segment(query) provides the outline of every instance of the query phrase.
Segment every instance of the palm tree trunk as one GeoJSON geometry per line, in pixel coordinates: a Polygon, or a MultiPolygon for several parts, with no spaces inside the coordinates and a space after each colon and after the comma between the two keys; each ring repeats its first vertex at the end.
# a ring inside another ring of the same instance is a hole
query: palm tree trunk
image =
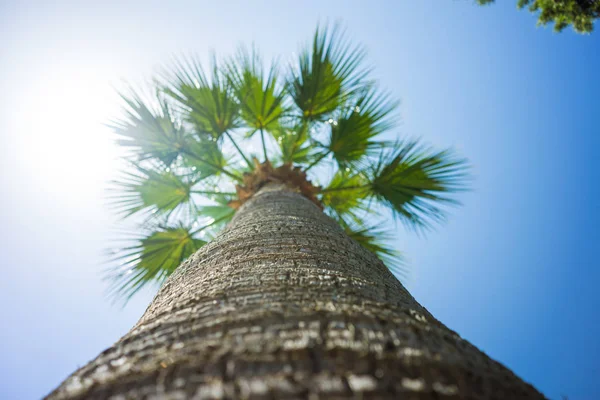
{"type": "Polygon", "coordinates": [[[48,398],[52,399],[141,398],[185,399],[240,398],[386,398],[426,399],[454,398],[467,399],[541,399],[540,393],[439,322],[411,296],[380,260],[351,239],[312,202],[279,184],[269,184],[242,206],[222,233],[180,266],[166,282],[140,320],[128,334],[62,383],[48,398]]]}

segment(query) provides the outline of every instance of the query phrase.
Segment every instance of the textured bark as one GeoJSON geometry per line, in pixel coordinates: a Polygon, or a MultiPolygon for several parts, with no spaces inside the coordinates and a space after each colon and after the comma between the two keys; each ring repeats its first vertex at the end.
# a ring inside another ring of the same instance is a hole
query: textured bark
{"type": "Polygon", "coordinates": [[[270,184],[243,205],[223,232],[179,267],[163,286],[140,320],[129,333],[87,365],[77,371],[49,395],[49,399],[144,398],[162,399],[261,398],[298,398],[513,399],[541,399],[543,395],[443,325],[414,299],[378,258],[348,237],[339,226],[307,199],[278,185],[270,184]]]}

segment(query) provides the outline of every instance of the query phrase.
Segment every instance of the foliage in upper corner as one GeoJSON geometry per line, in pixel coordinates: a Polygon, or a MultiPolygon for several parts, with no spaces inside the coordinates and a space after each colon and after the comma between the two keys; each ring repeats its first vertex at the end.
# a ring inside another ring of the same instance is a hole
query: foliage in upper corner
{"type": "Polygon", "coordinates": [[[184,260],[209,241],[234,214],[235,209],[269,181],[284,182],[314,202],[339,223],[349,236],[377,255],[398,275],[403,271],[401,258],[390,242],[390,234],[380,228],[392,215],[413,229],[430,228],[444,219],[447,204],[455,204],[453,193],[462,189],[466,180],[466,162],[449,150],[435,151],[417,141],[385,141],[382,136],[393,128],[397,117],[397,102],[386,92],[380,89],[369,76],[371,68],[365,65],[365,49],[351,44],[338,26],[318,28],[313,37],[287,69],[264,61],[256,49],[241,48],[235,56],[220,60],[213,57],[207,74],[198,58],[177,59],[154,80],[153,96],[144,96],[132,90],[122,95],[125,109],[122,118],[111,123],[120,144],[127,149],[127,166],[113,183],[110,200],[118,215],[133,226],[134,235],[123,238],[122,245],[110,250],[110,266],[107,277],[112,283],[112,294],[127,298],[147,284],[162,282],[184,260]]]}
{"type": "MultiPolygon", "coordinates": [[[[592,33],[594,26],[594,21],[600,17],[600,1],[596,0],[518,0],[517,6],[521,9],[526,7],[533,13],[539,12],[538,25],[544,25],[553,22],[555,31],[559,32],[572,25],[576,32],[581,33],[592,33]]],[[[476,0],[481,5],[486,5],[494,2],[496,0],[476,0]]]]}

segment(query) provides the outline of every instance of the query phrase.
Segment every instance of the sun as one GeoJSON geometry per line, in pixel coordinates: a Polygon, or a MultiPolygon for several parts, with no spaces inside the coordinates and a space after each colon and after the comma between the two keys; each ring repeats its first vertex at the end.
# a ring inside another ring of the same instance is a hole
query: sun
{"type": "Polygon", "coordinates": [[[65,63],[51,66],[38,76],[32,76],[23,89],[15,95],[13,120],[15,129],[13,140],[16,145],[17,159],[27,176],[35,181],[35,185],[56,200],[73,204],[102,196],[107,181],[113,177],[118,166],[118,150],[110,129],[103,125],[118,114],[118,97],[104,68],[86,65],[65,63]]]}

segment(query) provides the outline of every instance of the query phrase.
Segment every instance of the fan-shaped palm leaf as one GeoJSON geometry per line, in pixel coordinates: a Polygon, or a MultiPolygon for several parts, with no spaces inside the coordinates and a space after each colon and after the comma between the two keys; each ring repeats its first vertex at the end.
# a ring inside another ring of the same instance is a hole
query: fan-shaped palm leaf
{"type": "Polygon", "coordinates": [[[179,264],[205,244],[207,242],[193,237],[190,228],[181,225],[173,227],[157,227],[145,236],[139,238],[133,246],[122,248],[115,253],[113,260],[119,263],[117,268],[112,270],[107,277],[115,283],[111,290],[117,295],[129,297],[136,293],[145,283],[152,281],[162,281],[177,268],[179,264]]]}
{"type": "Polygon", "coordinates": [[[213,61],[212,75],[209,81],[198,61],[191,59],[185,59],[177,62],[172,72],[164,74],[167,82],[165,92],[178,102],[181,106],[181,111],[184,119],[192,124],[199,135],[207,135],[213,138],[219,138],[223,133],[239,127],[239,105],[227,79],[223,75],[216,62],[213,61]]]}
{"type": "Polygon", "coordinates": [[[195,173],[198,180],[200,180],[215,175],[217,176],[226,170],[229,160],[223,154],[217,142],[212,139],[201,138],[195,139],[189,141],[188,145],[184,151],[183,164],[192,168],[195,173]]]}
{"type": "Polygon", "coordinates": [[[176,121],[172,111],[164,99],[158,94],[156,100],[158,107],[153,107],[143,100],[141,96],[133,90],[128,94],[120,94],[127,106],[124,118],[113,122],[109,125],[120,137],[116,142],[120,145],[133,148],[139,160],[154,158],[160,160],[168,166],[172,163],[186,146],[189,135],[185,131],[176,121]]]}
{"type": "Polygon", "coordinates": [[[349,218],[355,223],[359,223],[360,219],[358,213],[362,211],[366,211],[366,207],[362,202],[368,194],[367,183],[366,177],[360,173],[350,172],[352,171],[340,170],[335,174],[327,187],[323,191],[320,199],[323,204],[333,216],[345,221],[349,218]]]}
{"type": "Polygon", "coordinates": [[[292,69],[288,84],[288,89],[294,102],[299,109],[303,118],[310,121],[327,119],[329,114],[333,112],[359,87],[368,71],[360,66],[366,54],[363,48],[350,45],[342,36],[335,26],[330,34],[327,29],[317,29],[312,42],[312,48],[306,48],[299,55],[298,65],[292,69]]]}
{"type": "Polygon", "coordinates": [[[392,127],[394,122],[392,113],[398,104],[390,100],[388,95],[379,93],[374,88],[369,88],[359,95],[356,101],[351,102],[340,111],[338,116],[327,121],[330,126],[330,136],[327,150],[332,153],[335,159],[342,168],[351,163],[357,162],[364,156],[377,149],[381,149],[382,143],[373,140],[376,136],[392,127]]]}
{"type": "Polygon", "coordinates": [[[414,141],[397,143],[395,150],[381,156],[377,164],[371,172],[369,186],[371,193],[375,198],[388,205],[398,217],[409,226],[420,228],[426,228],[431,227],[432,223],[439,222],[445,218],[445,213],[441,205],[456,203],[449,194],[466,188],[465,183],[468,178],[466,160],[459,158],[451,149],[437,152],[414,141]]]}
{"type": "Polygon", "coordinates": [[[298,164],[305,163],[309,163],[314,160],[315,152],[314,153],[315,148],[309,141],[309,133],[308,124],[304,123],[296,124],[291,124],[288,126],[284,123],[274,130],[273,129],[272,133],[278,144],[281,154],[281,159],[283,163],[289,162],[298,164]]]}
{"type": "Polygon", "coordinates": [[[122,213],[125,217],[144,209],[154,212],[171,212],[179,206],[185,204],[190,204],[191,199],[190,197],[191,189],[195,182],[186,180],[169,170],[162,170],[146,169],[136,164],[134,172],[124,172],[121,180],[114,181],[116,191],[116,195],[112,197],[112,202],[116,207],[118,212],[122,213]]]}
{"type": "Polygon", "coordinates": [[[277,80],[278,74],[277,65],[272,65],[265,76],[263,63],[257,52],[253,49],[249,52],[246,48],[241,48],[236,58],[230,61],[227,69],[229,78],[238,99],[241,110],[241,115],[246,124],[255,131],[262,130],[270,130],[276,128],[279,120],[285,113],[284,101],[285,95],[284,87],[277,80]]]}

